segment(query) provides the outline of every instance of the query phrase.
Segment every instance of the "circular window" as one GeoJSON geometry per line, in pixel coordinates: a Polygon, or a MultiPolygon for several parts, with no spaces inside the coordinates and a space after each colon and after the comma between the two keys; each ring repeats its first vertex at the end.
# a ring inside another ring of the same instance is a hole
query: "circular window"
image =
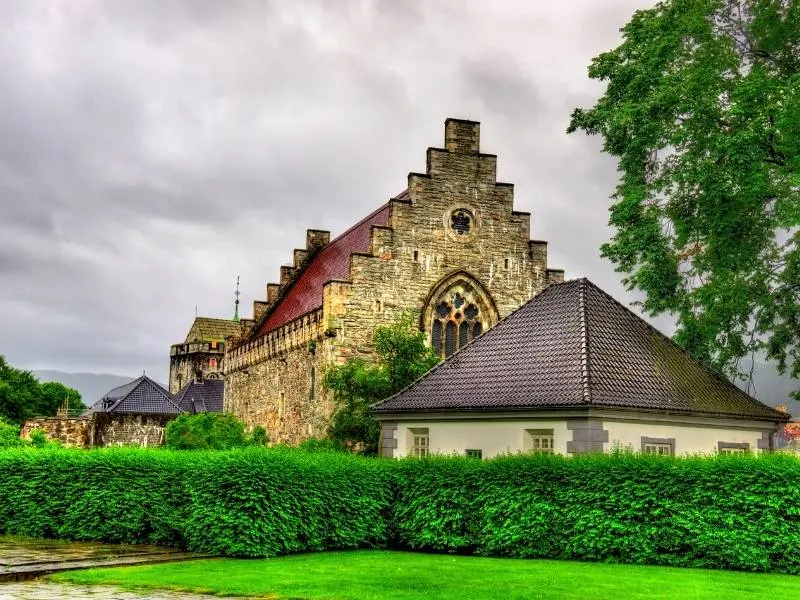
{"type": "Polygon", "coordinates": [[[472,224],[472,215],[467,211],[463,209],[457,209],[451,213],[451,228],[457,235],[461,236],[469,234],[472,224]]]}
{"type": "Polygon", "coordinates": [[[456,203],[450,205],[444,212],[442,216],[444,229],[446,234],[449,239],[463,243],[467,243],[473,240],[479,232],[480,226],[480,218],[476,208],[470,205],[463,203],[456,203]]]}

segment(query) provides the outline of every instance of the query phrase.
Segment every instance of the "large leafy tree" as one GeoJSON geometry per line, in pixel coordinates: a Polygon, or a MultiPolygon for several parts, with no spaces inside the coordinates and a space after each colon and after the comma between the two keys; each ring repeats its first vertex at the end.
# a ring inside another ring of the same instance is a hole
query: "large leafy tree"
{"type": "Polygon", "coordinates": [[[377,453],[380,428],[378,423],[370,413],[369,408],[371,404],[399,391],[414,381],[439,362],[439,358],[427,344],[425,334],[419,330],[411,313],[406,313],[391,324],[376,327],[373,338],[375,353],[375,362],[368,362],[359,358],[351,358],[343,364],[329,367],[323,379],[323,387],[333,392],[336,407],[332,416],[329,431],[330,438],[365,454],[377,453]]]}
{"type": "Polygon", "coordinates": [[[739,359],[761,353],[777,363],[779,372],[800,376],[800,35],[800,0],[665,0],[652,9],[638,11],[623,29],[622,45],[595,58],[588,69],[590,77],[607,83],[606,91],[593,108],[574,110],[568,132],[579,130],[604,137],[604,151],[618,158],[620,177],[609,214],[615,236],[601,248],[623,274],[626,286],[644,292],[643,308],[651,314],[673,312],[678,318],[676,341],[701,360],[734,376],[742,376],[739,359]]]}
{"type": "Polygon", "coordinates": [[[74,389],[57,382],[40,383],[36,377],[30,372],[15,368],[8,364],[4,357],[0,354],[0,418],[4,418],[13,423],[21,423],[27,418],[38,416],[53,416],[66,399],[69,409],[76,409],[85,408],[79,393],[74,389]]]}

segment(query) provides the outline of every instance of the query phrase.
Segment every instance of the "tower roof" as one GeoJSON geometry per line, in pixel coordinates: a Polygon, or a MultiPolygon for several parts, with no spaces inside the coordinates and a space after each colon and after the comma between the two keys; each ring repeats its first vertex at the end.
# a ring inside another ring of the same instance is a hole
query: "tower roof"
{"type": "Polygon", "coordinates": [[[743,392],[718,373],[702,365],[673,342],[588,280],[580,279],[550,286],[501,322],[399,393],[372,406],[375,413],[435,411],[506,410],[548,408],[605,407],[651,410],[666,412],[786,421],[790,417],[765,405],[743,392]]]}

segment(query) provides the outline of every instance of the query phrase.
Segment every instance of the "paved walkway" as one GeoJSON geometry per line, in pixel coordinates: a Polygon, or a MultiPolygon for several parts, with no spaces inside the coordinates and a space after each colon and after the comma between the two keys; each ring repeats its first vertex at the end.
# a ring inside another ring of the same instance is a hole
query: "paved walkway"
{"type": "Polygon", "coordinates": [[[190,594],[178,592],[160,591],[135,592],[123,591],[118,588],[107,586],[82,586],[62,584],[56,584],[36,580],[24,582],[0,584],[0,600],[145,600],[244,600],[240,597],[235,599],[216,596],[190,594]]]}
{"type": "Polygon", "coordinates": [[[142,545],[123,545],[42,540],[9,536],[0,536],[0,582],[22,581],[61,571],[104,566],[122,566],[193,559],[201,556],[196,554],[181,552],[171,548],[142,545]]]}

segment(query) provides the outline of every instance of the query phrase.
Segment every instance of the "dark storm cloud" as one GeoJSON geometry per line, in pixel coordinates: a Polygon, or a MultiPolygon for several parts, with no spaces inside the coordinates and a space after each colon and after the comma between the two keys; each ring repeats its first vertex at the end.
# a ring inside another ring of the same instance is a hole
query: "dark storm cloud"
{"type": "Polygon", "coordinates": [[[615,163],[599,153],[599,141],[563,133],[573,107],[591,105],[603,89],[585,75],[590,58],[618,43],[618,29],[642,3],[635,0],[563,3],[388,0],[299,1],[201,0],[39,1],[0,2],[0,352],[22,367],[135,374],[144,369],[165,380],[169,344],[182,340],[197,307],[201,314],[230,316],[235,275],[241,274],[245,315],[297,246],[303,246],[306,227],[330,229],[335,235],[405,187],[407,172],[424,170],[426,147],[442,145],[442,122],[448,115],[482,121],[482,150],[499,154],[499,178],[516,184],[516,208],[533,211],[532,237],[550,240],[550,262],[572,277],[586,275],[627,301],[612,267],[598,256],[598,246],[608,238],[607,205],[616,180],[615,163]]]}

